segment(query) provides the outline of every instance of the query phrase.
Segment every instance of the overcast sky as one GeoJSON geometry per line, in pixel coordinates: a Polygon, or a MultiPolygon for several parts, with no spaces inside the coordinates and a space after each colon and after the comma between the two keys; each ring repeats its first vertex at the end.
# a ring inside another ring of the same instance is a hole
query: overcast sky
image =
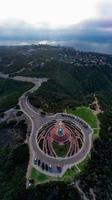
{"type": "Polygon", "coordinates": [[[0,44],[8,44],[8,42],[25,42],[32,41],[30,42],[41,40],[51,40],[49,41],[58,40],[67,44],[75,45],[80,48],[81,47],[86,49],[93,50],[97,47],[97,51],[100,46],[100,50],[110,52],[112,44],[112,0],[0,0],[0,44]],[[99,44],[99,43],[102,44],[103,50],[99,44]]]}
{"type": "MultiPolygon", "coordinates": [[[[0,20],[1,22],[14,19],[23,21],[31,24],[37,26],[43,24],[50,25],[48,26],[54,27],[63,26],[77,23],[81,21],[86,19],[90,19],[92,17],[96,17],[97,13],[97,9],[102,0],[0,0],[0,20]]],[[[106,2],[109,0],[105,0],[106,2]]]]}

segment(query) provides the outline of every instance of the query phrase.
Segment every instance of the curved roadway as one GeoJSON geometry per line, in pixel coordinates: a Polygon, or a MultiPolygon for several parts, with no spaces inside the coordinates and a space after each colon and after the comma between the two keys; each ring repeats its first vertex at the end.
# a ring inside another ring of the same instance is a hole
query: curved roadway
{"type": "MultiPolygon", "coordinates": [[[[86,157],[89,152],[91,148],[92,134],[93,131],[89,125],[81,119],[76,117],[75,116],[73,120],[70,116],[72,115],[63,115],[62,113],[58,113],[52,116],[47,116],[49,115],[42,116],[34,110],[36,109],[29,103],[27,95],[28,92],[33,92],[34,90],[39,88],[42,82],[47,81],[47,79],[38,79],[38,82],[36,78],[36,81],[35,86],[24,94],[19,100],[19,104],[21,109],[30,119],[32,123],[32,129],[30,137],[30,147],[32,151],[33,155],[33,159],[36,158],[41,159],[43,162],[53,166],[54,167],[59,166],[57,165],[63,166],[66,168],[68,168],[80,162],[86,157]],[[82,131],[84,135],[84,144],[80,151],[78,153],[71,157],[61,158],[56,157],[56,158],[50,156],[44,153],[39,147],[36,141],[36,139],[37,131],[46,123],[53,120],[57,120],[55,119],[60,119],[67,120],[69,119],[82,129],[82,131]],[[82,123],[80,122],[83,122],[88,127],[84,127],[82,123]]],[[[33,166],[33,162],[32,160],[32,164],[33,166]]]]}

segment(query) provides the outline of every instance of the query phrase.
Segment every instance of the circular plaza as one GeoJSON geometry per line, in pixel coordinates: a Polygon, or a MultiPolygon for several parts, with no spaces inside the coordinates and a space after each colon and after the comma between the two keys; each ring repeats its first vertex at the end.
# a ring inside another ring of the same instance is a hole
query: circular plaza
{"type": "Polygon", "coordinates": [[[30,165],[39,171],[49,176],[55,176],[55,177],[59,176],[61,177],[67,170],[76,165],[84,160],[89,153],[91,149],[92,145],[92,136],[93,130],[89,124],[79,117],[77,116],[65,113],[57,113],[54,115],[50,115],[39,113],[37,109],[30,104],[27,94],[36,90],[42,83],[46,81],[46,79],[34,79],[32,82],[36,85],[31,89],[22,95],[19,100],[19,104],[21,109],[27,117],[27,120],[30,120],[31,124],[31,132],[29,132],[28,145],[29,143],[30,156],[29,167],[30,165]]]}
{"type": "Polygon", "coordinates": [[[44,125],[43,126],[37,133],[37,143],[40,149],[46,154],[53,157],[68,157],[73,156],[78,153],[83,146],[84,144],[84,135],[82,131],[75,123],[70,121],[71,120],[65,120],[60,119],[56,120],[53,120],[44,125]],[[63,150],[63,156],[59,151],[63,150]]]}
{"type": "MultiPolygon", "coordinates": [[[[33,160],[33,167],[48,175],[55,176],[62,176],[66,171],[68,169],[84,160],[90,151],[91,147],[92,139],[92,133],[93,131],[89,124],[88,124],[83,120],[80,118],[76,116],[64,113],[58,113],[52,116],[45,115],[47,116],[39,116],[38,114],[38,121],[34,120],[34,126],[34,131],[32,132],[31,139],[31,146],[33,150],[34,159],[33,160]]],[[[33,116],[34,119],[37,117],[35,115],[35,117],[33,116]]]]}

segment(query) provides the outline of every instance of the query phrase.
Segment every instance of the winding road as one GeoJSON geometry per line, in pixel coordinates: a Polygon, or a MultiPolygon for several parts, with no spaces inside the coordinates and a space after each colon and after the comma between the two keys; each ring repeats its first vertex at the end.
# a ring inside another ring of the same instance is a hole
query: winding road
{"type": "MultiPolygon", "coordinates": [[[[60,175],[63,175],[64,172],[69,168],[70,168],[80,162],[86,157],[90,150],[91,149],[92,135],[93,130],[92,129],[88,124],[81,119],[77,117],[74,117],[74,119],[71,118],[71,115],[64,114],[62,113],[58,113],[54,115],[51,116],[47,115],[43,116],[36,111],[35,110],[28,100],[27,93],[29,92],[33,92],[34,90],[39,88],[44,81],[47,81],[47,79],[36,79],[35,86],[27,92],[20,97],[19,102],[20,107],[23,112],[30,118],[32,125],[32,129],[29,142],[30,142],[30,148],[32,152],[33,156],[32,162],[32,166],[33,166],[39,170],[42,171],[39,166],[34,164],[34,159],[41,160],[41,161],[54,169],[54,172],[56,172],[56,170],[57,166],[61,166],[64,168],[63,169],[60,175]],[[58,120],[56,119],[70,120],[76,124],[80,127],[84,135],[85,141],[84,139],[84,144],[80,151],[76,154],[74,156],[62,158],[58,157],[52,157],[49,155],[44,153],[39,147],[36,141],[36,138],[38,130],[45,124],[53,120],[58,120]],[[86,124],[86,127],[82,125],[84,124],[82,123],[86,124]]],[[[50,174],[52,173],[46,172],[44,169],[43,173],[53,175],[58,175],[60,174],[54,173],[50,174]]]]}
{"type": "MultiPolygon", "coordinates": [[[[17,76],[13,78],[10,79],[19,80],[17,81],[32,82],[35,86],[29,90],[22,95],[19,99],[19,104],[20,108],[26,116],[30,119],[32,126],[31,133],[29,139],[29,147],[32,154],[31,162],[33,167],[45,174],[52,176],[62,176],[68,168],[70,168],[85,159],[85,158],[90,151],[92,144],[92,135],[93,131],[91,127],[84,121],[78,117],[66,114],[67,113],[58,113],[54,115],[51,116],[47,115],[43,116],[39,113],[36,110],[30,103],[28,99],[28,93],[32,93],[40,87],[42,83],[47,81],[49,79],[43,78],[38,78],[40,79],[28,77],[17,76]],[[69,120],[77,125],[81,129],[84,136],[84,144],[82,148],[81,148],[79,152],[72,156],[63,158],[59,157],[52,157],[49,155],[44,153],[39,147],[36,140],[36,137],[40,128],[47,123],[54,120],[61,120],[59,119],[65,120],[69,120]],[[46,165],[52,167],[53,171],[52,172],[44,169],[44,170],[36,164],[34,162],[35,159],[40,161],[46,165]],[[57,166],[61,166],[61,173],[57,172],[57,166]]],[[[9,78],[5,76],[4,78],[9,78]]]]}

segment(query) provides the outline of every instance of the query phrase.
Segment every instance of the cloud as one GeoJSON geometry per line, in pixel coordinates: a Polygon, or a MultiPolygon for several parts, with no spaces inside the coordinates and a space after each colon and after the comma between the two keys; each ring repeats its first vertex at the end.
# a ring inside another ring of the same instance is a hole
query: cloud
{"type": "Polygon", "coordinates": [[[20,44],[36,43],[36,42],[44,40],[52,42],[54,41],[63,45],[72,46],[76,48],[77,49],[89,51],[94,51],[106,53],[111,53],[112,55],[112,23],[111,19],[107,18],[106,19],[100,18],[96,19],[93,19],[85,21],[76,25],[69,26],[65,28],[55,29],[50,29],[49,26],[41,24],[37,26],[34,26],[30,24],[23,21],[17,20],[12,19],[11,21],[6,21],[0,24],[0,44],[9,44],[13,43],[17,44],[22,43],[20,44]]]}
{"type": "Polygon", "coordinates": [[[111,18],[112,20],[112,1],[111,0],[107,0],[102,2],[98,5],[98,16],[102,18],[109,19],[111,18]]]}

